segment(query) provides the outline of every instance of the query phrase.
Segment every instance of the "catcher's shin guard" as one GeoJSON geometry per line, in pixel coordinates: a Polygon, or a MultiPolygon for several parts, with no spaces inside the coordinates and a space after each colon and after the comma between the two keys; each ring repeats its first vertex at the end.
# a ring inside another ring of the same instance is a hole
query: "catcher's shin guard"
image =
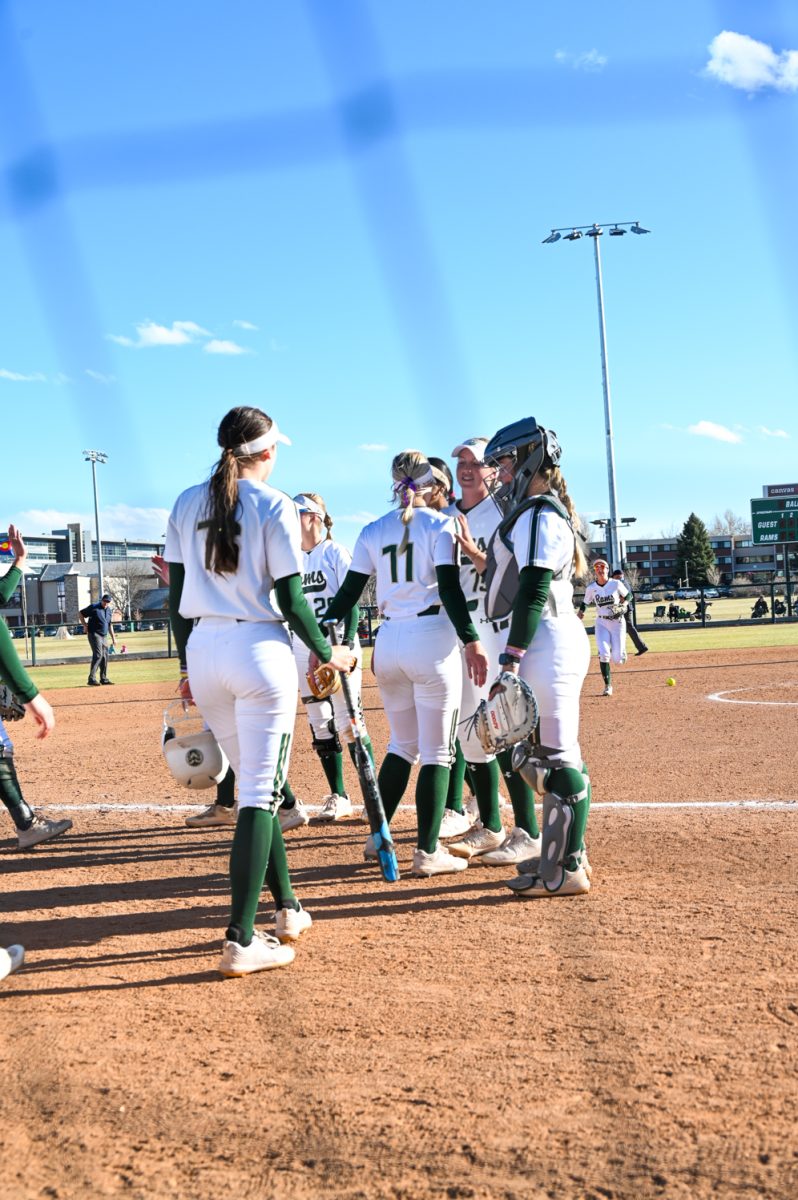
{"type": "Polygon", "coordinates": [[[587,796],[587,783],[580,770],[569,767],[557,767],[548,772],[543,802],[542,840],[540,862],[540,878],[547,883],[557,882],[563,872],[569,844],[569,838],[575,815],[575,806],[587,796]]]}
{"type": "Polygon", "coordinates": [[[0,799],[7,809],[17,829],[25,829],[29,828],[34,817],[34,813],[23,798],[12,757],[0,752],[0,799]]]}

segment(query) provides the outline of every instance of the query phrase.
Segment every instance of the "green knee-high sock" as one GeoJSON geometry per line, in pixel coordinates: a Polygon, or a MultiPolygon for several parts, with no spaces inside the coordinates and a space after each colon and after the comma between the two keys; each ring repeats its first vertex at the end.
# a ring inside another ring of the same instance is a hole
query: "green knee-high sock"
{"type": "Polygon", "coordinates": [[[445,807],[461,814],[463,813],[463,790],[466,768],[466,764],[460,741],[457,739],[455,747],[455,758],[450,771],[445,807]]]}
{"type": "Polygon", "coordinates": [[[232,897],[230,925],[227,936],[245,946],[249,945],[252,939],[255,919],[269,861],[275,821],[271,813],[264,809],[245,807],[240,811],[234,834],[230,858],[230,876],[232,897]]]}
{"type": "Polygon", "coordinates": [[[276,909],[291,908],[298,910],[300,906],[294,894],[290,879],[285,845],[279,821],[275,813],[273,821],[272,843],[265,877],[267,885],[274,899],[276,909]]]}
{"type": "Polygon", "coordinates": [[[319,757],[332,795],[345,795],[345,786],[343,772],[343,754],[339,751],[334,752],[327,751],[319,757]]]}
{"type": "Polygon", "coordinates": [[[514,815],[514,822],[517,827],[522,829],[532,837],[537,838],[540,833],[535,808],[535,798],[534,791],[518,772],[512,769],[512,751],[508,749],[498,753],[497,759],[510,796],[514,815]]]}
{"type": "Polygon", "coordinates": [[[288,781],[289,780],[285,780],[281,788],[282,801],[279,807],[289,810],[296,806],[296,797],[288,781]]]}
{"type": "Polygon", "coordinates": [[[572,856],[579,853],[582,847],[589,809],[589,780],[586,774],[575,768],[565,767],[552,770],[547,779],[547,789],[562,797],[581,796],[572,806],[573,816],[566,846],[566,864],[571,864],[567,869],[573,869],[572,856]]]}
{"type": "Polygon", "coordinates": [[[602,677],[606,685],[609,685],[611,680],[611,666],[609,662],[599,662],[602,677]]]}
{"type": "MultiPolygon", "coordinates": [[[[368,754],[372,764],[375,765],[373,746],[369,737],[366,735],[361,738],[362,743],[368,754]]],[[[353,764],[357,770],[357,760],[355,750],[355,745],[353,742],[347,744],[348,751],[353,764]]]]}
{"type": "Polygon", "coordinates": [[[499,832],[502,828],[499,804],[499,786],[500,772],[498,763],[495,759],[487,763],[468,763],[475,785],[475,793],[482,823],[485,828],[494,832],[499,832]]]}
{"type": "Polygon", "coordinates": [[[418,831],[418,848],[428,853],[433,853],[437,845],[441,822],[445,806],[449,771],[448,767],[436,765],[425,765],[420,768],[416,790],[416,800],[418,831]]]}
{"type": "Polygon", "coordinates": [[[217,785],[216,799],[215,802],[217,806],[228,808],[233,808],[235,803],[235,775],[232,767],[229,767],[227,772],[224,777],[217,785]]]}
{"type": "Polygon", "coordinates": [[[23,798],[12,758],[0,755],[0,799],[8,810],[17,830],[27,830],[33,822],[34,813],[23,798]]]}
{"type": "Polygon", "coordinates": [[[378,784],[388,822],[390,822],[399,805],[407,787],[411,771],[411,764],[397,755],[390,753],[384,759],[378,775],[378,784]]]}

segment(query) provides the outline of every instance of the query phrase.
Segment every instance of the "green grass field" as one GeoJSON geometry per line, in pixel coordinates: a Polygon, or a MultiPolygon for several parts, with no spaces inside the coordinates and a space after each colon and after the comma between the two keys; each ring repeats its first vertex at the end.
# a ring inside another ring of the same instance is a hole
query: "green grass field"
{"type": "MultiPolygon", "coordinates": [[[[661,653],[670,655],[703,650],[724,650],[776,646],[798,646],[798,622],[729,627],[668,625],[645,631],[644,637],[652,656],[661,653]]],[[[178,663],[176,658],[133,659],[127,656],[114,655],[109,662],[109,674],[117,684],[177,681],[178,663]]],[[[89,658],[85,653],[85,644],[78,647],[84,651],[81,661],[71,661],[63,664],[39,665],[28,670],[40,690],[46,692],[54,689],[85,686],[89,658]]],[[[151,632],[135,635],[126,635],[125,643],[131,653],[134,638],[143,639],[136,648],[151,652],[159,648],[153,643],[156,638],[162,638],[161,651],[166,652],[165,634],[151,632]]],[[[369,668],[371,659],[371,648],[364,648],[364,667],[369,668]]],[[[634,654],[631,643],[627,643],[629,654],[634,654]]],[[[591,635],[591,646],[595,654],[595,641],[591,635]]],[[[61,643],[69,648],[73,643],[61,643]]]]}

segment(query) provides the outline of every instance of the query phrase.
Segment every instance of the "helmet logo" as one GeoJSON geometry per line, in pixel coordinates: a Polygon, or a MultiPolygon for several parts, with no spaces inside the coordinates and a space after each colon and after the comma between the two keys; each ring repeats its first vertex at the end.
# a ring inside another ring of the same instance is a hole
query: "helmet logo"
{"type": "Polygon", "coordinates": [[[195,747],[188,750],[186,754],[186,761],[188,765],[195,768],[201,765],[204,760],[204,756],[201,750],[195,747]]]}

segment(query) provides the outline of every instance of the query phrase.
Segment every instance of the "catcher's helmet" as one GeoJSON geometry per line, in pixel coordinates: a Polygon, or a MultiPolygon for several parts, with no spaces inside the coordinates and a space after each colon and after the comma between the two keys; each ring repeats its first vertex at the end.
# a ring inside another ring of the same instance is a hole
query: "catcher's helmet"
{"type": "Polygon", "coordinates": [[[540,469],[547,466],[557,466],[561,457],[561,449],[555,432],[539,426],[534,417],[528,417],[500,429],[491,439],[485,449],[484,461],[498,468],[500,459],[511,457],[514,462],[514,476],[510,482],[502,485],[496,476],[497,487],[490,489],[499,506],[506,510],[514,507],[525,498],[529,484],[540,469]]]}
{"type": "Polygon", "coordinates": [[[197,709],[185,709],[182,701],[177,700],[165,709],[161,742],[163,754],[168,767],[175,780],[183,786],[196,790],[209,788],[221,782],[229,768],[229,762],[211,731],[205,725],[197,709]]]}

